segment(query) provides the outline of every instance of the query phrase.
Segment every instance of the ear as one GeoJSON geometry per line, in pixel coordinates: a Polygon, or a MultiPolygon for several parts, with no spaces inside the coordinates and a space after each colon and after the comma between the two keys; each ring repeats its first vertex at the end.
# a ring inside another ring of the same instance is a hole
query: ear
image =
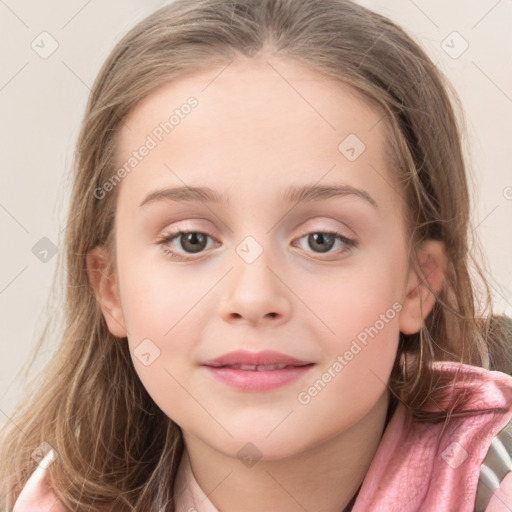
{"type": "Polygon", "coordinates": [[[105,248],[98,246],[88,252],[86,257],[89,280],[93,288],[109,330],[111,334],[119,338],[123,338],[127,336],[127,331],[118,294],[115,275],[111,267],[108,254],[105,248]]]}
{"type": "Polygon", "coordinates": [[[415,334],[419,331],[424,320],[431,311],[435,303],[436,299],[431,289],[437,294],[441,291],[448,262],[444,249],[444,244],[436,240],[428,240],[423,242],[417,252],[419,267],[412,265],[409,271],[406,289],[406,293],[399,319],[400,331],[405,334],[415,334]]]}

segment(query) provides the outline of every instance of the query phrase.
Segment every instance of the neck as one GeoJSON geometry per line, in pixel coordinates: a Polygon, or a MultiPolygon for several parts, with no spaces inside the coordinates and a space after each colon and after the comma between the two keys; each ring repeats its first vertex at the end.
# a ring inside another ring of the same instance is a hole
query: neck
{"type": "Polygon", "coordinates": [[[224,512],[260,512],[264,510],[278,510],[282,512],[302,512],[306,510],[321,510],[327,512],[340,512],[350,506],[362,483],[377,449],[388,418],[389,395],[387,389],[370,412],[350,428],[312,448],[284,459],[272,460],[261,459],[253,467],[245,467],[238,458],[229,456],[214,449],[197,438],[184,433],[186,449],[184,455],[189,457],[192,471],[197,482],[217,510],[224,512]]]}

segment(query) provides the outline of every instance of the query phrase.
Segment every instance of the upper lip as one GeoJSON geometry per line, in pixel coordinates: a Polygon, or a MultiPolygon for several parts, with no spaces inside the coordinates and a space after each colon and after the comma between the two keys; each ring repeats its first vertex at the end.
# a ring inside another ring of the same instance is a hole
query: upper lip
{"type": "Polygon", "coordinates": [[[230,352],[217,358],[208,360],[202,365],[219,367],[221,366],[244,365],[278,365],[303,366],[313,363],[302,360],[274,351],[269,350],[257,352],[252,352],[241,350],[230,352]]]}

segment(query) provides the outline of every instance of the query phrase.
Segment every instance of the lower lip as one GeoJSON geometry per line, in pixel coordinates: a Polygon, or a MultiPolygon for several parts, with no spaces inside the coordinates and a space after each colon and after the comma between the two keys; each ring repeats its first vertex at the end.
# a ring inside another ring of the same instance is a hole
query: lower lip
{"type": "Polygon", "coordinates": [[[226,367],[217,367],[205,366],[215,379],[241,391],[265,391],[277,388],[298,379],[308,372],[313,367],[313,363],[309,365],[290,367],[281,369],[260,371],[254,370],[243,370],[226,367]]]}

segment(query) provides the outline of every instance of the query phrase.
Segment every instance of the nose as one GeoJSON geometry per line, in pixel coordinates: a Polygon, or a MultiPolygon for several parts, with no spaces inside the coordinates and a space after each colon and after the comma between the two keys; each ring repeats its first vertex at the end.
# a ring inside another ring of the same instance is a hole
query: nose
{"type": "Polygon", "coordinates": [[[271,258],[270,251],[264,250],[254,261],[246,260],[236,254],[234,260],[234,267],[227,277],[227,285],[223,288],[225,295],[221,298],[220,309],[220,314],[227,322],[236,323],[248,323],[254,325],[265,324],[278,325],[287,321],[291,308],[290,298],[292,294],[284,283],[284,276],[275,258],[271,258]]]}

